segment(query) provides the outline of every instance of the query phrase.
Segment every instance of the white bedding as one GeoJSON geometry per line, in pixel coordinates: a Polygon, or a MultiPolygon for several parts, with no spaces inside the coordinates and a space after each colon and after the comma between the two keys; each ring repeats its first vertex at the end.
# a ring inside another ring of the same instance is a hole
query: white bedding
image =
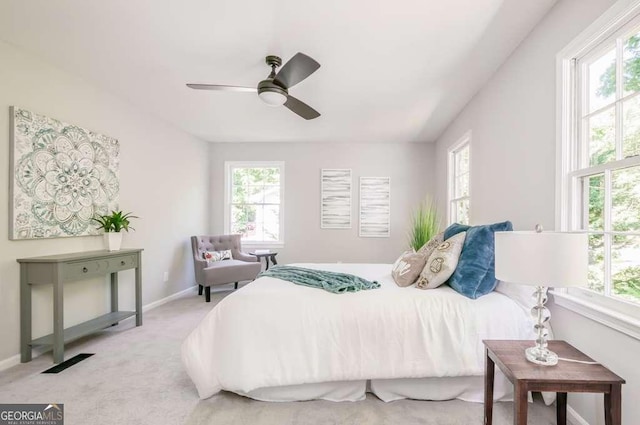
{"type": "Polygon", "coordinates": [[[211,311],[188,337],[182,347],[182,358],[188,374],[196,385],[200,398],[208,398],[223,389],[244,394],[263,388],[327,382],[406,378],[480,376],[484,375],[484,356],[483,339],[533,339],[533,329],[528,313],[515,302],[504,295],[495,292],[472,301],[445,286],[432,290],[397,287],[390,276],[391,264],[299,264],[298,266],[349,273],[380,282],[382,288],[354,293],[336,294],[268,277],[262,277],[226,297],[211,311]]]}

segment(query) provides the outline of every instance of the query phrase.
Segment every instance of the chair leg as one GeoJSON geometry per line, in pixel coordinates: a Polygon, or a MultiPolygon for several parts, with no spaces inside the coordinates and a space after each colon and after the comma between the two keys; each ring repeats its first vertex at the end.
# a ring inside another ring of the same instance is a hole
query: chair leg
{"type": "Polygon", "coordinates": [[[208,285],[205,289],[205,296],[206,302],[210,302],[211,300],[211,287],[209,286],[208,285]]]}
{"type": "Polygon", "coordinates": [[[238,282],[235,282],[234,289],[238,289],[238,282]]]}
{"type": "Polygon", "coordinates": [[[199,285],[198,291],[198,295],[201,296],[203,293],[203,287],[204,289],[203,285],[199,285]]]}

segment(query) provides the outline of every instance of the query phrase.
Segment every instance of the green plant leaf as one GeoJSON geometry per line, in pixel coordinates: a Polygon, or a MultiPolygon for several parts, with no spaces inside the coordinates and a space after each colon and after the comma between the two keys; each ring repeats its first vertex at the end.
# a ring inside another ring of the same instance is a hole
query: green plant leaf
{"type": "Polygon", "coordinates": [[[98,215],[91,219],[99,224],[98,229],[102,229],[106,232],[119,232],[123,231],[135,230],[130,224],[130,219],[135,219],[140,217],[134,216],[131,212],[127,213],[123,213],[122,211],[112,211],[110,215],[98,215]]]}
{"type": "Polygon", "coordinates": [[[427,199],[420,204],[411,217],[411,227],[409,237],[409,245],[416,251],[418,250],[438,233],[440,228],[440,219],[435,206],[431,200],[427,199]]]}

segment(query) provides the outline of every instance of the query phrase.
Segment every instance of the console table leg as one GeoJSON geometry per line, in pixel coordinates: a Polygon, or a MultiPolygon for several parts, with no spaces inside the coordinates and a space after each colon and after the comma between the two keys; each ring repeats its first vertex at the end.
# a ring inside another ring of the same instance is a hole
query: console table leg
{"type": "MultiPolygon", "coordinates": [[[[119,273],[115,272],[110,274],[111,278],[110,286],[111,292],[111,312],[118,312],[118,274],[119,273]]],[[[115,323],[111,326],[115,326],[119,323],[115,323]]]]}
{"type": "Polygon", "coordinates": [[[142,273],[140,265],[140,258],[138,261],[138,267],[135,268],[135,287],[136,309],[136,326],[142,326],[142,273]]]}
{"type": "Polygon", "coordinates": [[[20,263],[20,299],[21,331],[20,335],[21,347],[21,362],[24,363],[32,360],[31,342],[32,336],[32,320],[31,311],[32,307],[31,288],[26,279],[27,274],[26,271],[27,265],[24,263],[20,263]]]}
{"type": "Polygon", "coordinates": [[[113,312],[117,312],[118,310],[118,273],[111,273],[111,311],[113,312]]]}
{"type": "Polygon", "coordinates": [[[64,322],[63,313],[64,309],[63,302],[63,280],[60,274],[60,269],[57,268],[53,284],[53,355],[54,363],[60,363],[64,361],[64,322]]]}

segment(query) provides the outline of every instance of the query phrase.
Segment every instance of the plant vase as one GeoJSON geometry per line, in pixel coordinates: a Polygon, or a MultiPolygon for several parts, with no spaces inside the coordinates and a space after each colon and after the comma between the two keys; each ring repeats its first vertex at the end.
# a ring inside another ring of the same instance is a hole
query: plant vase
{"type": "Polygon", "coordinates": [[[104,235],[105,242],[108,251],[117,251],[121,249],[122,239],[122,232],[105,232],[104,235]]]}

